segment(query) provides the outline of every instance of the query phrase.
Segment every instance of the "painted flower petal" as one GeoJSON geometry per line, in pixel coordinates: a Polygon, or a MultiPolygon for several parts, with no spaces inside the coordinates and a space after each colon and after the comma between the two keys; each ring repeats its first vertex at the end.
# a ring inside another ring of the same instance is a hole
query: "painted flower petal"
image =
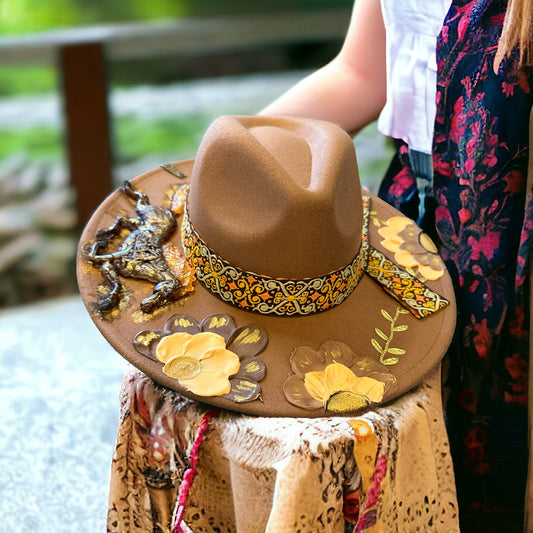
{"type": "Polygon", "coordinates": [[[396,387],[397,382],[395,377],[391,374],[382,373],[380,374],[375,374],[368,376],[363,376],[376,381],[379,385],[379,389],[377,393],[380,397],[376,400],[372,401],[381,401],[386,392],[388,392],[396,387]],[[381,386],[383,390],[381,392],[381,386]]]}
{"type": "Polygon", "coordinates": [[[366,376],[374,379],[384,384],[385,391],[388,391],[396,385],[396,379],[394,375],[389,372],[383,372],[383,365],[376,360],[365,357],[355,362],[351,367],[352,371],[358,376],[366,376]]]}
{"type": "Polygon", "coordinates": [[[418,266],[418,270],[421,276],[428,280],[436,280],[443,276],[444,268],[436,270],[429,265],[419,264],[418,266]]]}
{"type": "Polygon", "coordinates": [[[258,382],[262,380],[266,372],[266,368],[264,362],[260,359],[256,357],[252,357],[248,358],[245,358],[240,361],[240,368],[238,372],[234,377],[239,377],[245,379],[252,380],[258,382]]]}
{"type": "Polygon", "coordinates": [[[200,331],[200,327],[197,321],[192,317],[186,314],[177,314],[171,316],[166,322],[163,328],[172,332],[172,333],[181,332],[185,332],[194,335],[200,331]]]}
{"type": "Polygon", "coordinates": [[[383,239],[385,241],[390,241],[392,245],[396,244],[397,245],[404,241],[399,238],[395,229],[387,226],[384,226],[378,229],[379,234],[383,239]]]}
{"type": "Polygon", "coordinates": [[[204,318],[201,322],[200,327],[202,332],[211,332],[222,336],[227,341],[236,328],[236,324],[232,317],[226,314],[212,314],[204,318]]]}
{"type": "Polygon", "coordinates": [[[432,254],[428,252],[425,257],[425,264],[426,264],[435,270],[439,271],[444,270],[444,262],[440,256],[436,254],[432,254]]]}
{"type": "Polygon", "coordinates": [[[403,241],[396,240],[390,239],[386,239],[382,241],[381,242],[382,246],[389,251],[395,253],[399,250],[401,245],[403,244],[403,241]]]}
{"type": "Polygon", "coordinates": [[[230,380],[231,388],[230,392],[224,396],[226,398],[238,403],[243,403],[255,400],[260,396],[261,388],[259,384],[255,381],[243,378],[234,378],[230,380]]]}
{"type": "Polygon", "coordinates": [[[154,360],[158,360],[155,354],[155,348],[160,339],[164,336],[168,334],[168,331],[162,330],[145,330],[136,334],[133,341],[133,345],[138,352],[154,360]]]}
{"type": "Polygon", "coordinates": [[[366,396],[373,402],[377,403],[382,399],[384,394],[385,384],[375,379],[366,376],[364,377],[358,378],[356,389],[357,392],[366,396]]]}
{"type": "MultiPolygon", "coordinates": [[[[202,371],[207,370],[218,370],[224,372],[229,377],[239,372],[241,364],[237,355],[227,349],[219,347],[211,348],[205,351],[203,357],[200,358],[202,371]]],[[[189,351],[187,350],[185,355],[189,356],[189,351]]]]}
{"type": "Polygon", "coordinates": [[[249,357],[257,355],[265,348],[268,342],[268,336],[264,328],[256,324],[252,324],[240,327],[234,332],[229,341],[228,348],[235,353],[241,358],[249,357]]]}
{"type": "Polygon", "coordinates": [[[187,388],[192,393],[196,395],[205,397],[210,396],[222,396],[229,393],[231,389],[231,385],[226,374],[223,372],[216,370],[211,370],[203,369],[200,373],[191,379],[179,380],[180,384],[187,388]]]}
{"type": "Polygon", "coordinates": [[[295,374],[305,374],[308,372],[324,370],[325,365],[323,356],[319,351],[307,346],[300,346],[295,349],[290,358],[290,364],[292,369],[295,374]]]}
{"type": "Polygon", "coordinates": [[[184,332],[179,332],[163,337],[157,345],[156,350],[156,356],[159,361],[165,363],[172,358],[183,356],[185,343],[194,336],[184,332]]]}
{"type": "Polygon", "coordinates": [[[328,398],[336,392],[343,391],[349,391],[360,392],[356,390],[357,384],[357,377],[351,369],[340,363],[331,363],[326,368],[324,374],[324,384],[326,392],[325,397],[328,398]]]}
{"type": "Polygon", "coordinates": [[[424,258],[428,253],[426,250],[422,249],[418,242],[419,241],[411,241],[409,242],[403,242],[401,246],[401,250],[408,253],[413,254],[422,255],[424,258]]]}
{"type": "Polygon", "coordinates": [[[395,253],[395,258],[398,263],[405,268],[421,267],[420,264],[413,255],[413,254],[402,249],[395,253]]]}
{"type": "Polygon", "coordinates": [[[287,400],[294,405],[298,407],[310,410],[320,409],[323,405],[322,402],[312,397],[307,390],[304,382],[304,378],[302,375],[292,374],[285,382],[283,386],[284,393],[287,400]]]}
{"type": "Polygon", "coordinates": [[[357,356],[350,347],[344,343],[337,341],[327,340],[320,346],[319,351],[323,355],[323,359],[326,365],[334,362],[340,363],[349,368],[357,356]]]}
{"type": "Polygon", "coordinates": [[[378,232],[383,238],[388,239],[392,239],[397,242],[400,242],[404,240],[403,238],[398,238],[399,233],[403,231],[406,227],[413,223],[407,217],[401,216],[395,216],[390,218],[386,221],[386,225],[380,228],[378,232]]]}
{"type": "Polygon", "coordinates": [[[220,348],[225,349],[226,345],[225,339],[221,336],[215,333],[203,332],[191,336],[186,342],[184,348],[184,353],[191,357],[195,357],[199,359],[206,357],[206,352],[211,349],[220,348]]]}
{"type": "Polygon", "coordinates": [[[399,231],[399,236],[404,242],[413,241],[418,241],[418,237],[421,232],[420,228],[413,223],[414,222],[409,221],[405,226],[403,230],[399,231]]]}
{"type": "Polygon", "coordinates": [[[307,391],[311,396],[322,403],[328,396],[328,395],[325,383],[325,371],[313,371],[305,374],[304,379],[304,384],[307,391]]]}

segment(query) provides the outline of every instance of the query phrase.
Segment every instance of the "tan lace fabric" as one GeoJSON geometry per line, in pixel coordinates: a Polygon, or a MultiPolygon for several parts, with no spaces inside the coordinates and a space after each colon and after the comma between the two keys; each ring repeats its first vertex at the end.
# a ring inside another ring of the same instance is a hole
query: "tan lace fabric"
{"type": "MultiPolygon", "coordinates": [[[[259,418],[223,412],[210,420],[199,450],[197,468],[183,517],[192,532],[293,533],[361,531],[370,532],[459,532],[453,472],[441,406],[440,371],[420,386],[391,405],[352,419],[339,417],[315,419],[259,418]]],[[[208,408],[160,387],[136,370],[124,377],[121,415],[112,469],[108,524],[109,532],[172,531],[172,518],[183,473],[188,466],[188,454],[202,416],[208,408]]]]}

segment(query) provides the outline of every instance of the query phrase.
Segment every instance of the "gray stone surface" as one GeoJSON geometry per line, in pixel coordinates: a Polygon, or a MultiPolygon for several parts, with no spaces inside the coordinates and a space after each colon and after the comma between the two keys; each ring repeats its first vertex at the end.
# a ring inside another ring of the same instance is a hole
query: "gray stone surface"
{"type": "Polygon", "coordinates": [[[0,428],[0,533],[59,533],[66,532],[89,533],[105,531],[110,465],[117,428],[121,377],[128,364],[105,342],[92,322],[79,297],[71,297],[0,311],[0,401],[2,416],[0,428]]]}

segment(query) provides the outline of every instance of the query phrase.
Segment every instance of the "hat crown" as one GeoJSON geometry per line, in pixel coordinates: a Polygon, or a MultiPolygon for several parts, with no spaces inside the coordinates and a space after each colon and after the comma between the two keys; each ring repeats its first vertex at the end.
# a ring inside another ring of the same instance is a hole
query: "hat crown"
{"type": "Polygon", "coordinates": [[[192,173],[188,208],[190,221],[203,241],[224,260],[241,269],[272,277],[299,279],[323,275],[341,268],[352,261],[360,248],[363,222],[361,191],[355,151],[351,138],[339,127],[329,123],[301,119],[257,116],[251,117],[222,116],[212,123],[199,147],[192,173]]]}

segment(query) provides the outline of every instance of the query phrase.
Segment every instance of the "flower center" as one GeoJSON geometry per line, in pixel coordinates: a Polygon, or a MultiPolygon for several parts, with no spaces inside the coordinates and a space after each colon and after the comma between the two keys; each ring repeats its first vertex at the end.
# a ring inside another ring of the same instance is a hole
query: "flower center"
{"type": "Polygon", "coordinates": [[[184,380],[191,379],[200,373],[201,369],[200,362],[197,358],[186,356],[171,358],[166,364],[164,370],[166,374],[174,378],[184,380]]]}
{"type": "Polygon", "coordinates": [[[366,396],[348,391],[339,391],[329,397],[326,402],[325,408],[328,410],[340,413],[344,413],[355,412],[368,406],[370,402],[366,396]]]}

